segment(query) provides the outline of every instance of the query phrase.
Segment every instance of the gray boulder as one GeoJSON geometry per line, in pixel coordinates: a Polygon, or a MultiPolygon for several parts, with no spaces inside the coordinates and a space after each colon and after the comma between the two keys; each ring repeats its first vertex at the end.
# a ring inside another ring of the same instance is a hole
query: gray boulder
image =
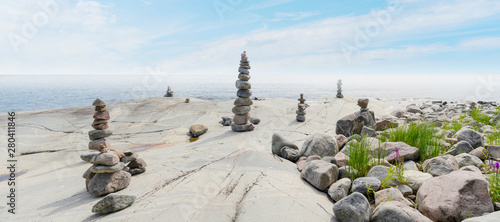
{"type": "Polygon", "coordinates": [[[397,185],[395,188],[399,190],[403,195],[405,197],[406,197],[413,194],[413,190],[407,185],[397,185]]]}
{"type": "Polygon", "coordinates": [[[329,196],[336,202],[347,196],[349,192],[351,185],[351,180],[347,178],[342,178],[331,185],[328,191],[329,196]]]}
{"type": "Polygon", "coordinates": [[[131,174],[127,172],[123,171],[119,171],[114,173],[99,173],[92,177],[89,181],[87,186],[89,193],[95,196],[100,196],[118,191],[127,187],[130,183],[131,178],[131,174]]]}
{"type": "Polygon", "coordinates": [[[347,116],[337,121],[336,126],[336,134],[339,135],[341,134],[347,136],[345,137],[349,137],[352,135],[356,134],[360,134],[363,128],[363,126],[368,126],[366,127],[374,128],[376,123],[374,113],[373,111],[363,111],[361,112],[357,112],[353,114],[347,116]]]}
{"type": "Polygon", "coordinates": [[[411,202],[407,200],[404,196],[398,189],[394,188],[389,188],[387,189],[381,190],[376,192],[375,199],[375,207],[384,202],[392,201],[396,201],[401,203],[407,206],[412,207],[413,205],[411,202]]]}
{"type": "Polygon", "coordinates": [[[465,141],[460,141],[448,150],[445,154],[447,154],[455,156],[462,153],[468,153],[474,150],[474,149],[471,145],[471,144],[465,141]]]}
{"type": "Polygon", "coordinates": [[[498,222],[500,217],[500,211],[496,211],[498,212],[495,212],[481,216],[470,218],[464,220],[461,222],[498,222]]]}
{"type": "Polygon", "coordinates": [[[479,168],[481,168],[483,164],[483,163],[480,158],[470,155],[466,153],[463,153],[456,156],[455,157],[455,158],[457,161],[460,169],[461,168],[465,166],[475,166],[479,168]]]}
{"type": "Polygon", "coordinates": [[[320,160],[313,160],[306,163],[304,168],[301,173],[301,177],[307,181],[319,190],[324,191],[332,184],[337,180],[338,176],[338,168],[336,165],[320,160]]]}
{"type": "Polygon", "coordinates": [[[421,109],[417,106],[414,104],[410,105],[408,105],[406,109],[406,112],[411,113],[417,114],[421,114],[423,113],[421,109]]]}
{"type": "Polygon", "coordinates": [[[358,171],[355,169],[349,166],[344,166],[339,168],[339,179],[346,178],[351,178],[351,176],[353,177],[358,174],[358,171]]]}
{"type": "Polygon", "coordinates": [[[469,143],[473,148],[484,146],[484,137],[479,133],[471,129],[467,128],[462,128],[464,129],[459,130],[455,135],[459,142],[460,141],[465,141],[469,143]]]}
{"type": "Polygon", "coordinates": [[[368,188],[369,186],[372,191],[376,191],[380,188],[381,184],[381,181],[378,179],[374,177],[358,177],[360,178],[356,178],[352,183],[351,190],[351,192],[358,192],[364,195],[368,195],[368,188]]]}
{"type": "Polygon", "coordinates": [[[459,169],[459,165],[454,156],[450,155],[446,155],[444,156],[440,156],[425,160],[422,166],[424,172],[426,172],[432,175],[433,176],[439,176],[443,175],[448,174],[459,169]]]}
{"type": "Polygon", "coordinates": [[[408,186],[413,190],[413,193],[417,193],[417,192],[421,186],[424,182],[433,178],[433,177],[431,174],[413,170],[405,170],[403,175],[409,180],[408,186]]]}
{"type": "Polygon", "coordinates": [[[272,153],[289,160],[295,163],[300,156],[299,153],[299,148],[294,144],[290,142],[285,139],[280,135],[276,133],[272,135],[272,153]]]}
{"type": "Polygon", "coordinates": [[[309,156],[313,155],[326,156],[335,156],[339,151],[336,139],[328,134],[317,133],[307,137],[303,144],[302,148],[300,152],[300,156],[309,156]]]}
{"type": "Polygon", "coordinates": [[[418,168],[415,162],[410,160],[409,161],[405,161],[403,166],[405,170],[417,170],[418,172],[418,168]]]}
{"type": "Polygon", "coordinates": [[[372,128],[365,126],[363,126],[362,130],[360,135],[364,137],[377,137],[377,135],[376,131],[372,128]]]}
{"type": "Polygon", "coordinates": [[[488,183],[477,167],[469,166],[443,176],[435,177],[423,183],[417,194],[416,201],[418,205],[418,210],[433,221],[461,221],[471,217],[481,216],[485,213],[491,213],[494,209],[492,201],[488,193],[488,183]]]}
{"type": "MultiPolygon", "coordinates": [[[[386,178],[389,171],[389,167],[380,165],[378,165],[371,168],[366,176],[369,177],[374,177],[378,179],[380,181],[384,181],[385,177],[386,178]]],[[[394,180],[389,181],[389,185],[392,186],[396,186],[398,182],[396,179],[392,179],[394,180]]]]}
{"type": "Polygon", "coordinates": [[[338,221],[347,222],[370,222],[371,211],[370,204],[368,200],[365,196],[357,192],[355,192],[350,195],[342,199],[333,205],[333,210],[335,217],[338,221]]]}
{"type": "Polygon", "coordinates": [[[136,196],[126,195],[110,194],[105,197],[94,205],[91,212],[96,213],[103,214],[107,214],[121,210],[128,207],[133,204],[133,203],[136,199],[136,196]]]}
{"type": "Polygon", "coordinates": [[[387,201],[389,202],[384,202],[379,205],[375,209],[371,218],[371,222],[431,222],[433,221],[423,215],[417,210],[402,203],[395,201],[387,201]]]}

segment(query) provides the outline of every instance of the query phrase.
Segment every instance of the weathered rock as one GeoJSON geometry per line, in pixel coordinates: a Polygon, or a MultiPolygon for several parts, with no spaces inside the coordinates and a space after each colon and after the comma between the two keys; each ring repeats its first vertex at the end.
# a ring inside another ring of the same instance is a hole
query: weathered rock
{"type": "Polygon", "coordinates": [[[376,122],[375,126],[375,130],[378,131],[383,131],[387,129],[394,128],[398,127],[400,125],[396,122],[392,122],[391,120],[384,119],[386,120],[381,120],[376,122]]]}
{"type": "Polygon", "coordinates": [[[89,153],[81,154],[80,157],[83,161],[90,162],[94,156],[98,155],[99,154],[101,153],[97,152],[91,152],[93,153],[89,153]]]}
{"type": "Polygon", "coordinates": [[[105,112],[95,112],[93,116],[94,119],[99,120],[109,120],[110,118],[110,116],[108,111],[103,111],[105,112]]]}
{"type": "Polygon", "coordinates": [[[358,192],[364,195],[368,195],[367,191],[369,186],[371,190],[376,191],[380,188],[381,185],[381,181],[374,177],[358,177],[360,178],[356,178],[352,183],[351,190],[351,192],[358,192]]]}
{"type": "Polygon", "coordinates": [[[374,127],[376,122],[375,121],[374,113],[371,111],[367,111],[369,112],[357,112],[353,114],[347,116],[337,121],[336,126],[336,134],[338,135],[342,134],[348,137],[355,134],[360,134],[364,125],[372,128],[374,127]]]}
{"type": "Polygon", "coordinates": [[[101,153],[97,155],[96,155],[91,159],[90,163],[94,164],[111,166],[117,164],[120,160],[118,156],[114,153],[113,152],[109,152],[107,153],[101,153]]]}
{"type": "Polygon", "coordinates": [[[332,184],[337,180],[338,176],[338,168],[336,165],[319,160],[312,160],[314,161],[307,162],[301,174],[302,179],[303,178],[319,190],[324,191],[332,184]]]}
{"type": "Polygon", "coordinates": [[[286,146],[291,148],[294,149],[299,149],[296,145],[290,142],[283,138],[280,134],[274,133],[272,137],[272,153],[277,155],[280,156],[281,156],[281,152],[282,148],[286,146]]]}
{"type": "Polygon", "coordinates": [[[493,205],[490,197],[488,193],[488,183],[477,167],[465,167],[457,171],[441,176],[433,178],[423,183],[417,194],[416,201],[420,212],[434,221],[461,221],[471,217],[481,216],[485,213],[493,212],[493,205]]]}
{"type": "Polygon", "coordinates": [[[251,76],[247,74],[240,73],[238,76],[238,79],[245,81],[247,81],[251,79],[251,76]]]}
{"type": "Polygon", "coordinates": [[[307,137],[303,144],[302,148],[300,152],[301,156],[309,156],[313,155],[326,156],[335,156],[339,151],[336,139],[329,135],[320,133],[316,133],[307,137]]]}
{"type": "Polygon", "coordinates": [[[486,145],[485,147],[488,151],[490,157],[499,158],[500,158],[500,146],[496,145],[486,145]]]}
{"type": "Polygon", "coordinates": [[[122,162],[126,164],[138,158],[138,154],[134,153],[133,153],[129,155],[125,155],[124,157],[120,158],[120,162],[122,162]]]}
{"type": "Polygon", "coordinates": [[[464,153],[455,156],[456,161],[457,160],[459,168],[461,168],[465,166],[475,166],[479,168],[481,168],[483,164],[483,163],[480,158],[464,153]]]}
{"type": "Polygon", "coordinates": [[[252,93],[251,90],[245,89],[239,89],[237,92],[237,96],[241,98],[247,98],[251,97],[252,93]]]}
{"type": "Polygon", "coordinates": [[[405,170],[414,170],[418,171],[419,170],[415,162],[411,160],[407,161],[405,161],[403,166],[405,170]]]}
{"type": "Polygon", "coordinates": [[[108,121],[109,120],[94,120],[94,122],[90,125],[96,130],[105,130],[109,128],[108,121]]]}
{"type": "Polygon", "coordinates": [[[298,149],[293,148],[286,146],[284,146],[281,150],[281,156],[284,158],[289,160],[293,162],[296,162],[300,156],[299,151],[298,149]]]}
{"type": "Polygon", "coordinates": [[[404,110],[395,110],[391,112],[391,115],[396,117],[398,118],[402,118],[405,112],[404,110]]]}
{"type": "Polygon", "coordinates": [[[249,122],[250,120],[250,124],[251,123],[255,125],[258,125],[259,124],[261,120],[258,118],[252,118],[254,117],[250,118],[249,122]]]}
{"type": "Polygon", "coordinates": [[[232,119],[228,117],[221,117],[222,119],[219,123],[223,125],[224,126],[231,126],[232,122],[232,119]]]}
{"type": "Polygon", "coordinates": [[[147,164],[142,158],[138,158],[130,162],[127,166],[131,168],[132,169],[136,168],[141,169],[146,168],[147,164]]]}
{"type": "Polygon", "coordinates": [[[120,159],[126,155],[122,152],[122,151],[114,149],[110,149],[110,151],[115,153],[120,159]]]}
{"type": "Polygon", "coordinates": [[[406,112],[417,114],[417,113],[421,114],[423,113],[421,109],[415,105],[413,104],[408,106],[407,105],[406,112]]]}
{"type": "Polygon", "coordinates": [[[358,106],[360,106],[362,108],[367,108],[369,101],[370,100],[366,98],[365,98],[358,99],[358,103],[357,101],[358,106]]]}
{"type": "Polygon", "coordinates": [[[101,196],[107,194],[112,193],[125,188],[129,185],[131,178],[131,174],[127,172],[123,171],[119,171],[114,173],[101,173],[95,174],[95,176],[89,181],[88,186],[88,190],[92,195],[97,196],[101,196]]]}
{"type": "Polygon", "coordinates": [[[377,137],[377,134],[375,130],[369,127],[365,126],[363,126],[362,130],[360,135],[363,137],[377,137]]]}
{"type": "Polygon", "coordinates": [[[248,113],[240,115],[235,115],[233,119],[233,121],[235,124],[242,125],[247,124],[249,122],[251,115],[248,113]]]}
{"type": "Polygon", "coordinates": [[[346,136],[342,135],[337,135],[336,138],[338,145],[339,150],[343,148],[347,142],[348,140],[346,136]]]}
{"type": "Polygon", "coordinates": [[[397,185],[395,188],[399,190],[403,195],[405,197],[406,197],[413,194],[413,190],[407,185],[397,185]]]}
{"type": "MultiPolygon", "coordinates": [[[[403,161],[413,160],[415,161],[419,159],[420,153],[418,149],[418,148],[410,146],[407,144],[403,142],[388,142],[380,144],[382,148],[383,146],[386,152],[386,156],[385,159],[391,163],[395,163],[396,159],[396,154],[395,149],[397,148],[399,151],[399,160],[405,160],[403,161]]],[[[372,148],[372,150],[376,150],[374,149],[372,148]]]]}
{"type": "Polygon", "coordinates": [[[92,141],[103,138],[111,136],[113,132],[110,130],[91,130],[93,131],[89,131],[88,134],[91,141],[92,141]]]}
{"type": "MultiPolygon", "coordinates": [[[[380,181],[384,181],[389,171],[389,167],[385,166],[378,165],[371,168],[366,176],[368,177],[372,177],[376,178],[380,181]]],[[[389,185],[394,186],[396,186],[398,182],[396,179],[392,179],[394,180],[389,181],[389,185]]]]}
{"type": "Polygon", "coordinates": [[[481,216],[470,218],[464,220],[461,222],[498,222],[500,217],[500,211],[496,211],[498,212],[495,212],[481,216]]]}
{"type": "Polygon", "coordinates": [[[234,105],[237,106],[249,106],[253,105],[253,101],[249,98],[238,98],[234,101],[234,105]]]}
{"type": "Polygon", "coordinates": [[[306,119],[304,115],[297,115],[296,118],[297,121],[300,122],[304,122],[306,119]]]}
{"type": "Polygon", "coordinates": [[[469,154],[473,156],[475,156],[481,159],[482,160],[486,160],[487,158],[486,156],[487,154],[483,147],[479,147],[475,149],[468,153],[469,154]]]}
{"type": "Polygon", "coordinates": [[[302,172],[305,166],[308,161],[305,160],[307,159],[301,159],[301,156],[296,163],[297,167],[297,170],[300,172],[302,172]]]}
{"type": "Polygon", "coordinates": [[[111,166],[103,165],[93,165],[91,169],[90,168],[91,172],[96,173],[110,173],[117,172],[121,170],[125,167],[125,164],[123,162],[119,162],[116,164],[111,166]]]}
{"type": "Polygon", "coordinates": [[[338,167],[342,167],[346,165],[348,163],[349,157],[345,154],[341,152],[338,153],[334,156],[335,162],[338,167]]]}
{"type": "Polygon", "coordinates": [[[460,141],[448,150],[445,154],[447,154],[455,156],[462,153],[468,153],[474,150],[474,149],[468,142],[464,141],[460,141]]]}
{"type": "Polygon", "coordinates": [[[407,178],[409,181],[408,185],[413,191],[413,193],[417,193],[417,192],[423,183],[424,182],[428,180],[433,178],[433,176],[432,175],[428,173],[424,173],[420,171],[410,170],[405,170],[403,174],[405,178],[407,178]]]}
{"type": "Polygon", "coordinates": [[[392,201],[396,201],[401,203],[407,206],[412,207],[413,205],[411,202],[407,200],[404,196],[398,189],[394,188],[389,188],[387,189],[381,190],[376,192],[375,199],[375,207],[384,202],[392,201]]]}
{"type": "Polygon", "coordinates": [[[86,179],[88,178],[90,179],[96,174],[92,172],[91,171],[92,166],[90,167],[86,170],[82,176],[82,177],[86,179]]]}
{"type": "MultiPolygon", "coordinates": [[[[232,110],[233,114],[237,115],[241,115],[249,113],[251,111],[251,107],[249,106],[234,106],[232,110]]],[[[233,120],[234,122],[234,119],[233,120]]]]}
{"type": "Polygon", "coordinates": [[[89,149],[91,150],[95,150],[100,151],[104,149],[110,149],[111,145],[104,139],[99,139],[97,140],[96,140],[89,142],[89,149]]]}
{"type": "Polygon", "coordinates": [[[469,143],[473,148],[476,148],[484,146],[484,137],[479,133],[471,129],[465,128],[460,129],[455,135],[459,142],[460,141],[465,141],[469,143]]]}
{"type": "Polygon", "coordinates": [[[326,157],[322,157],[321,160],[322,160],[329,163],[336,164],[336,161],[334,157],[330,156],[324,156],[326,157]]]}
{"type": "Polygon", "coordinates": [[[236,132],[240,132],[251,131],[255,129],[255,126],[253,124],[249,123],[243,125],[239,125],[234,123],[231,124],[231,129],[236,132]]]}
{"type": "Polygon", "coordinates": [[[357,192],[353,193],[334,204],[333,209],[335,216],[338,221],[347,222],[370,222],[371,210],[370,205],[368,200],[365,196],[357,192]]]}
{"type": "Polygon", "coordinates": [[[332,184],[328,190],[328,195],[336,202],[342,199],[348,195],[351,185],[351,180],[348,178],[342,178],[332,184]]]}
{"type": "Polygon", "coordinates": [[[208,128],[206,126],[199,124],[195,124],[197,125],[191,125],[189,130],[192,135],[196,137],[200,136],[208,131],[208,128]]]}
{"type": "Polygon", "coordinates": [[[389,202],[384,202],[379,205],[373,212],[371,219],[372,222],[431,222],[433,221],[423,215],[417,210],[402,203],[395,201],[387,201],[389,202]]]}
{"type": "Polygon", "coordinates": [[[146,168],[133,168],[135,169],[130,169],[129,171],[132,176],[143,173],[146,171],[146,168]]]}
{"type": "Polygon", "coordinates": [[[446,155],[444,156],[440,156],[425,160],[422,166],[423,171],[428,173],[434,176],[439,176],[451,173],[452,172],[459,169],[458,164],[454,156],[450,155],[446,155]]]}
{"type": "Polygon", "coordinates": [[[95,111],[102,112],[106,111],[107,110],[105,106],[95,106],[95,111]]]}
{"type": "Polygon", "coordinates": [[[126,195],[110,194],[105,197],[94,205],[91,212],[96,213],[103,214],[107,214],[121,210],[128,207],[133,204],[133,203],[136,199],[136,196],[126,195]]]}

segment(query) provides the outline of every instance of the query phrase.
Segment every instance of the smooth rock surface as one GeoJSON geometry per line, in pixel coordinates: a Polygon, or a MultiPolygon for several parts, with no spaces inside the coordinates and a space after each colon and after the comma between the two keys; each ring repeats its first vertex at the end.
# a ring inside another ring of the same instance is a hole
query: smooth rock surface
{"type": "Polygon", "coordinates": [[[302,148],[300,151],[301,156],[309,156],[313,155],[326,156],[335,156],[339,151],[336,139],[331,136],[326,134],[317,133],[307,137],[303,144],[302,148]]]}
{"type": "Polygon", "coordinates": [[[343,178],[341,179],[340,179],[331,185],[327,192],[330,197],[336,202],[347,196],[349,193],[352,181],[348,178],[343,178]]]}
{"type": "Polygon", "coordinates": [[[369,186],[372,191],[376,191],[380,188],[381,184],[381,181],[374,177],[358,177],[360,178],[356,178],[352,183],[351,190],[351,192],[358,192],[364,195],[367,195],[368,188],[369,186]]]}
{"type": "Polygon", "coordinates": [[[450,155],[446,155],[444,156],[440,156],[425,160],[422,166],[423,171],[428,173],[432,175],[433,176],[439,176],[451,173],[452,172],[459,169],[459,165],[454,156],[450,155]]]}
{"type": "Polygon", "coordinates": [[[419,211],[400,202],[394,201],[387,201],[389,202],[384,202],[379,205],[373,212],[371,219],[372,222],[433,222],[431,220],[420,213],[419,211]]]}
{"type": "Polygon", "coordinates": [[[456,161],[457,160],[459,168],[461,168],[465,166],[474,166],[480,168],[483,166],[483,163],[480,158],[470,155],[466,153],[463,153],[456,156],[455,157],[456,161]]]}
{"type": "Polygon", "coordinates": [[[484,137],[479,133],[471,129],[466,128],[462,128],[462,129],[458,131],[455,135],[455,136],[458,140],[459,141],[465,141],[469,143],[473,148],[481,147],[484,146],[484,137]]]}

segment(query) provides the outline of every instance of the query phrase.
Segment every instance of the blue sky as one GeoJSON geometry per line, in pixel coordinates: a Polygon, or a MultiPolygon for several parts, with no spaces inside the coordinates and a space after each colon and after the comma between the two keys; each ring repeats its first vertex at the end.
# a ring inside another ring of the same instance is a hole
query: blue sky
{"type": "Polygon", "coordinates": [[[148,66],[162,73],[191,76],[236,74],[240,53],[246,50],[251,61],[253,75],[293,75],[297,74],[326,75],[377,74],[500,74],[500,0],[361,0],[357,1],[341,0],[203,0],[130,0],[116,1],[28,0],[16,1],[0,0],[0,74],[139,74],[148,66]]]}

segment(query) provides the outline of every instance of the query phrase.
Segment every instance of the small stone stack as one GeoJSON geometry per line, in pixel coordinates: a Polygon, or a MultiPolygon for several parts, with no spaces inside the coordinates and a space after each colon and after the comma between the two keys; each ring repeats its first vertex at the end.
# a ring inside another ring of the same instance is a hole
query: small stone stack
{"type": "Polygon", "coordinates": [[[131,179],[131,175],[129,172],[123,171],[125,164],[119,160],[125,156],[122,152],[112,149],[106,138],[112,135],[112,131],[108,130],[108,122],[110,118],[109,113],[106,109],[106,105],[101,99],[96,99],[93,103],[96,113],[92,116],[95,120],[91,126],[96,130],[89,131],[89,137],[91,141],[89,144],[89,149],[99,151],[98,155],[94,155],[90,161],[93,165],[85,172],[83,176],[86,180],[86,186],[89,193],[95,196],[100,196],[126,188],[129,184],[131,179]]]}
{"type": "Polygon", "coordinates": [[[305,117],[306,111],[305,113],[306,106],[305,101],[307,101],[303,98],[303,94],[300,94],[300,98],[297,100],[299,101],[298,106],[298,110],[296,111],[297,117],[296,115],[296,120],[299,122],[303,122],[305,121],[305,117]]]}
{"type": "Polygon", "coordinates": [[[249,74],[250,67],[246,51],[242,53],[241,58],[238,79],[235,84],[238,89],[237,94],[238,98],[234,102],[235,107],[231,110],[235,115],[233,119],[233,123],[231,125],[232,130],[238,132],[251,131],[255,128],[253,124],[249,122],[251,116],[250,113],[251,107],[250,107],[253,103],[250,97],[252,95],[250,82],[248,80],[251,78],[249,74]]]}
{"type": "Polygon", "coordinates": [[[341,89],[342,84],[342,80],[339,79],[337,84],[337,88],[338,88],[336,97],[339,98],[343,98],[344,96],[342,94],[342,87],[341,89]]]}
{"type": "Polygon", "coordinates": [[[172,91],[170,86],[169,85],[166,93],[164,96],[165,97],[173,97],[174,92],[172,91]]]}

